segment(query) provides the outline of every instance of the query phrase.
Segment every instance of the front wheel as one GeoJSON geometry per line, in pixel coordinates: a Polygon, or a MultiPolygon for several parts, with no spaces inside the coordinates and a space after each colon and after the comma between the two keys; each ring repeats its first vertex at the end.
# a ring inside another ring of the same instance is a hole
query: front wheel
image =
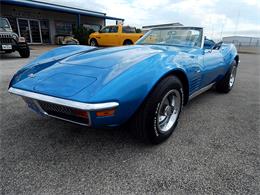
{"type": "Polygon", "coordinates": [[[98,44],[96,40],[95,39],[91,39],[90,42],[90,46],[98,46],[98,44]]]}
{"type": "Polygon", "coordinates": [[[30,57],[30,51],[29,47],[27,47],[22,49],[21,49],[18,51],[20,55],[22,58],[26,58],[30,57]]]}
{"type": "Polygon", "coordinates": [[[171,135],[175,128],[178,122],[179,116],[181,112],[183,104],[183,90],[181,81],[176,77],[170,76],[165,78],[156,86],[147,99],[136,114],[134,118],[132,130],[137,137],[154,144],[160,143],[167,139],[171,135]]]}
{"type": "Polygon", "coordinates": [[[216,86],[217,91],[224,93],[228,93],[233,87],[235,83],[237,68],[237,64],[235,60],[234,60],[231,66],[231,67],[222,80],[219,81],[216,86]]]}

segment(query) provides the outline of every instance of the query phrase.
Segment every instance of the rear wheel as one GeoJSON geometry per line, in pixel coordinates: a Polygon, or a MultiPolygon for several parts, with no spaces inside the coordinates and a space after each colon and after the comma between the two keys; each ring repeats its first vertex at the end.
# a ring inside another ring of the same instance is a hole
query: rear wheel
{"type": "Polygon", "coordinates": [[[132,129],[135,136],[151,143],[156,144],[160,143],[167,139],[171,135],[175,128],[178,122],[179,116],[181,112],[183,103],[183,91],[182,84],[178,78],[173,76],[169,76],[164,79],[157,85],[144,103],[136,114],[133,122],[132,129]]]}
{"type": "Polygon", "coordinates": [[[95,39],[91,39],[90,42],[90,46],[98,46],[98,44],[96,40],[95,39]]]}
{"type": "Polygon", "coordinates": [[[123,44],[124,45],[132,45],[134,43],[130,40],[125,40],[123,44]]]}
{"type": "Polygon", "coordinates": [[[216,87],[217,91],[224,93],[228,93],[233,87],[235,83],[237,68],[237,64],[235,60],[234,60],[230,69],[226,74],[225,76],[222,80],[217,83],[216,87]]]}

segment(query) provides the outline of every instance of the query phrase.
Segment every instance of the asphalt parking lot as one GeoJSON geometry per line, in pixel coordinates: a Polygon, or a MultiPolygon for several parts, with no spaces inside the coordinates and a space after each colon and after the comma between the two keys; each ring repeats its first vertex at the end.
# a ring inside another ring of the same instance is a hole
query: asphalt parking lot
{"type": "Polygon", "coordinates": [[[0,64],[0,110],[1,128],[0,132],[1,170],[1,188],[2,194],[135,194],[167,194],[171,193],[180,194],[260,194],[260,157],[259,153],[260,133],[259,129],[260,119],[260,55],[248,54],[240,54],[241,63],[239,69],[235,86],[229,94],[220,94],[212,90],[194,99],[185,107],[177,128],[173,134],[165,143],[155,146],[145,145],[136,140],[125,130],[94,130],[50,118],[43,118],[28,110],[22,100],[18,97],[8,94],[7,87],[12,75],[24,64],[38,56],[44,50],[36,48],[29,59],[21,59],[18,54],[3,55],[0,64]]]}

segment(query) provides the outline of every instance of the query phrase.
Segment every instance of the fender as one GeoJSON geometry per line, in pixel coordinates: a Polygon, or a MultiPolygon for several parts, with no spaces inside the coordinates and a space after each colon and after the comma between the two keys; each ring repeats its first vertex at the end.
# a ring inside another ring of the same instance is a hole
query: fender
{"type": "Polygon", "coordinates": [[[76,54],[84,52],[89,52],[95,50],[99,48],[88,46],[70,45],[68,46],[64,46],[52,49],[40,56],[35,59],[28,64],[22,67],[13,77],[9,85],[9,87],[22,80],[26,78],[30,75],[32,76],[36,73],[46,68],[51,66],[57,62],[63,59],[76,54]]]}

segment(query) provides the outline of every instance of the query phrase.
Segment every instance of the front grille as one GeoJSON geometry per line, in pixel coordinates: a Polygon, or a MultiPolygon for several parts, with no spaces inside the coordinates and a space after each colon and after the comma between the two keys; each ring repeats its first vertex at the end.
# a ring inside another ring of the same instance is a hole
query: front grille
{"type": "Polygon", "coordinates": [[[9,34],[0,34],[0,43],[3,44],[12,44],[14,40],[13,39],[11,35],[9,34]]]}
{"type": "Polygon", "coordinates": [[[0,38],[0,43],[3,44],[12,44],[13,43],[13,39],[11,38],[0,38]]]}
{"type": "Polygon", "coordinates": [[[0,38],[11,38],[13,37],[9,34],[0,34],[0,38]]]}
{"type": "Polygon", "coordinates": [[[89,117],[78,116],[74,113],[77,113],[79,110],[65,106],[60,105],[46,102],[40,101],[38,101],[38,102],[40,106],[46,113],[55,117],[63,118],[64,119],[79,123],[83,123],[84,124],[89,125],[89,117]]]}

